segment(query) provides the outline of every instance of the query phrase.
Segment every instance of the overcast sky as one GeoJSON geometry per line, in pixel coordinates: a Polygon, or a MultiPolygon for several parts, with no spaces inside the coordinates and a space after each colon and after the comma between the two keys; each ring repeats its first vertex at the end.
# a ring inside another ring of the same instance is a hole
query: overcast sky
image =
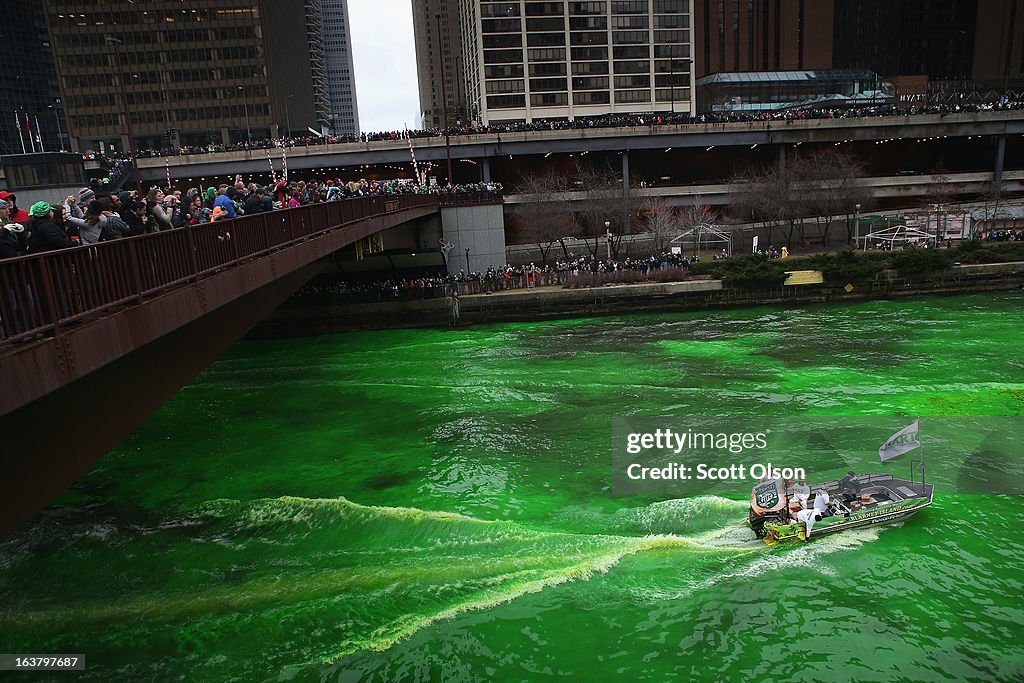
{"type": "Polygon", "coordinates": [[[419,106],[411,0],[347,0],[350,17],[360,130],[365,132],[416,128],[419,106]]]}

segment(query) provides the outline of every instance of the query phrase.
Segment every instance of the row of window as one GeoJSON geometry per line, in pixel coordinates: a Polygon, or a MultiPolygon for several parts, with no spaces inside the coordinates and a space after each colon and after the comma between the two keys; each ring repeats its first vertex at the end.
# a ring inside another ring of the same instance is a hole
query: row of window
{"type": "MultiPolygon", "coordinates": [[[[484,50],[484,65],[502,64],[522,62],[523,54],[522,49],[502,49],[498,50],[484,50]]],[[[612,47],[612,55],[615,60],[645,59],[650,57],[650,45],[626,45],[612,47]]],[[[566,60],[566,48],[528,48],[527,53],[528,62],[561,61],[566,60]]],[[[691,48],[688,44],[653,45],[654,57],[664,59],[689,58],[691,48]]],[[[608,47],[573,47],[570,54],[573,61],[595,61],[608,59],[608,47]]]]}
{"type": "MultiPolygon", "coordinates": [[[[520,64],[486,66],[484,73],[485,79],[499,79],[520,78],[524,77],[524,66],[520,64]]],[[[674,75],[688,78],[690,64],[688,60],[655,60],[653,69],[656,73],[674,75]]],[[[530,77],[543,76],[565,76],[567,72],[566,62],[542,62],[529,64],[529,73],[530,77]]],[[[615,74],[639,74],[648,73],[651,69],[650,59],[631,61],[618,61],[613,63],[615,74]]],[[[606,60],[597,62],[572,62],[572,75],[609,74],[609,64],[606,60]]]]}
{"type": "MultiPolygon", "coordinates": [[[[522,33],[522,20],[518,18],[510,19],[502,19],[486,19],[481,21],[481,30],[484,35],[499,33],[522,33]]],[[[608,16],[596,16],[592,17],[569,17],[569,30],[606,30],[609,26],[608,16]]],[[[565,31],[564,18],[526,18],[526,32],[565,31]]],[[[645,15],[611,17],[611,29],[646,29],[650,27],[649,17],[645,15]]],[[[654,29],[689,28],[689,15],[664,15],[654,17],[654,29]]]]}
{"type": "MultiPolygon", "coordinates": [[[[612,14],[646,14],[652,11],[656,14],[667,13],[687,13],[691,8],[688,0],[615,0],[610,1],[599,1],[569,2],[525,2],[525,16],[555,16],[564,15],[567,8],[570,15],[589,15],[612,14]]],[[[480,9],[480,17],[517,17],[521,15],[519,2],[482,2],[480,9]]]]}
{"type": "MultiPolygon", "coordinates": [[[[548,93],[531,93],[530,102],[532,107],[555,106],[568,106],[569,94],[565,92],[552,92],[548,93]]],[[[492,95],[487,98],[487,108],[492,109],[525,108],[525,95],[492,95]]],[[[573,105],[584,105],[609,104],[611,100],[609,91],[596,91],[592,92],[572,92],[573,105]]],[[[651,102],[651,92],[648,88],[639,90],[624,90],[615,92],[615,100],[616,104],[645,103],[651,102]]],[[[689,101],[689,88],[684,88],[660,89],[655,91],[655,101],[659,103],[682,102],[689,101]]]]}
{"type": "MultiPolygon", "coordinates": [[[[651,79],[649,74],[635,75],[615,76],[610,80],[608,76],[577,76],[572,78],[572,90],[585,90],[608,89],[611,81],[616,89],[650,87],[651,79]]],[[[525,79],[506,79],[486,82],[486,94],[520,93],[525,92],[525,79]]],[[[558,78],[533,78],[529,80],[530,92],[559,91],[567,90],[568,79],[564,77],[558,78]]],[[[655,74],[655,87],[689,86],[689,73],[655,74]]]]}
{"type": "MultiPolygon", "coordinates": [[[[191,121],[207,121],[216,123],[218,128],[226,118],[234,119],[236,128],[241,121],[243,126],[246,114],[244,106],[231,106],[204,107],[173,110],[173,116],[169,118],[164,110],[136,111],[131,112],[132,125],[141,126],[191,121]]],[[[107,114],[86,114],[72,115],[69,122],[79,135],[89,128],[101,128],[108,129],[115,126],[124,126],[124,116],[121,112],[107,114]]],[[[265,118],[270,116],[269,105],[250,105],[247,112],[252,124],[256,118],[265,118]]]]}
{"type": "MultiPolygon", "coordinates": [[[[522,34],[516,33],[508,34],[495,34],[483,36],[482,40],[484,49],[522,47],[522,34]]],[[[564,46],[566,42],[565,33],[528,33],[527,38],[527,47],[553,46],[564,46]]],[[[578,32],[570,34],[570,45],[608,45],[608,34],[604,31],[598,32],[578,32]]],[[[643,44],[649,42],[650,35],[647,30],[640,31],[613,31],[611,35],[613,44],[643,44]]],[[[689,39],[689,30],[654,30],[654,43],[687,43],[689,39]]]]}

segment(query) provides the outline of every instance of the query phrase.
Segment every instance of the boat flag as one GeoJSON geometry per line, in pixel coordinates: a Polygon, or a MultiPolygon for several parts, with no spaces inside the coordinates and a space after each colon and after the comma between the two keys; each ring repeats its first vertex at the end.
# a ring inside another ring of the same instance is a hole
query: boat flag
{"type": "Polygon", "coordinates": [[[882,461],[890,460],[917,448],[921,445],[918,439],[920,420],[918,419],[908,426],[894,434],[879,448],[879,454],[882,461]]]}

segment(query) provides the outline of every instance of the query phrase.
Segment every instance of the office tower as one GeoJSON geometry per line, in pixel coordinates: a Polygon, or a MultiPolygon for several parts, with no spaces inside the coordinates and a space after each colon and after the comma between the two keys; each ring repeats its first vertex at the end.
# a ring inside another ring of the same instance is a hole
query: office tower
{"type": "Polygon", "coordinates": [[[467,103],[470,117],[485,123],[599,116],[613,114],[690,112],[693,75],[691,66],[690,0],[605,0],[582,2],[500,2],[460,0],[459,5],[467,103]]]}
{"type": "Polygon", "coordinates": [[[465,101],[464,70],[469,50],[465,49],[459,19],[459,0],[412,0],[416,58],[418,73],[421,125],[427,128],[442,127],[446,115],[450,126],[469,119],[465,101]]]}
{"type": "Polygon", "coordinates": [[[137,148],[163,149],[174,145],[219,144],[279,136],[289,119],[293,130],[327,127],[327,98],[319,24],[319,0],[283,3],[272,0],[165,0],[107,5],[83,5],[81,1],[43,0],[58,72],[58,80],[74,149],[126,149],[130,130],[137,148]]]}
{"type": "Polygon", "coordinates": [[[832,64],[832,49],[835,0],[693,0],[695,73],[698,78],[713,73],[753,71],[776,71],[831,68],[832,64]]]}
{"type": "Polygon", "coordinates": [[[35,151],[56,151],[67,146],[67,129],[56,79],[52,51],[44,15],[38,3],[29,2],[6,3],[0,28],[0,123],[0,154],[17,154],[35,151]]]}
{"type": "Polygon", "coordinates": [[[328,124],[331,131],[336,134],[358,134],[359,129],[350,26],[347,0],[320,0],[320,20],[328,102],[328,124]]]}

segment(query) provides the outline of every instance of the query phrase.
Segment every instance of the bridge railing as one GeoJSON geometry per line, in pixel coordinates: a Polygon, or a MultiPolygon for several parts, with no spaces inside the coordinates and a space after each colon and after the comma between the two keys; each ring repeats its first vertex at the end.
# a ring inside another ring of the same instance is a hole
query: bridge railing
{"type": "Polygon", "coordinates": [[[422,206],[439,206],[438,195],[407,195],[368,197],[299,207],[90,245],[0,260],[0,344],[59,331],[61,326],[153,295],[326,232],[369,218],[422,206]]]}

